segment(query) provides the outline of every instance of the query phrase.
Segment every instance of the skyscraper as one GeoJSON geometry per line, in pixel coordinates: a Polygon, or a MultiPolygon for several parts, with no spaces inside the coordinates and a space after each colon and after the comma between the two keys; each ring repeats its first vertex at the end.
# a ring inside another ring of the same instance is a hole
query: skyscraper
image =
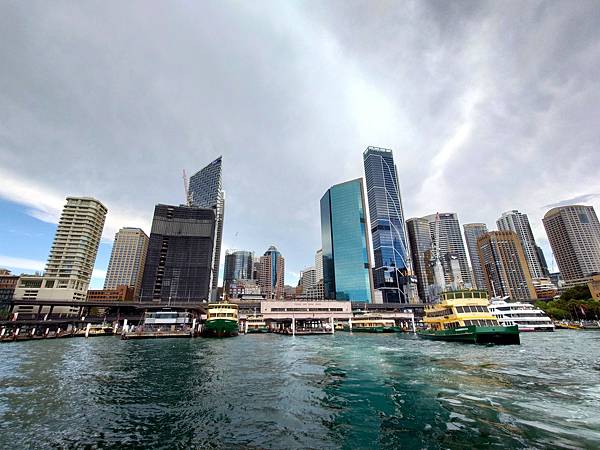
{"type": "Polygon", "coordinates": [[[434,294],[431,290],[431,286],[433,282],[433,278],[430,266],[431,260],[431,253],[432,243],[428,219],[418,218],[412,218],[407,220],[406,225],[407,231],[413,270],[417,279],[417,288],[419,297],[422,302],[432,302],[434,299],[434,294]]]}
{"type": "Polygon", "coordinates": [[[318,249],[315,255],[315,265],[317,281],[323,280],[323,254],[322,249],[318,249]]]}
{"type": "Polygon", "coordinates": [[[493,296],[508,296],[513,300],[526,300],[535,299],[536,295],[526,258],[520,240],[514,231],[491,231],[479,237],[477,241],[480,259],[486,280],[488,292],[493,296]]]}
{"type": "Polygon", "coordinates": [[[553,252],[559,268],[561,277],[568,286],[585,283],[590,279],[594,273],[600,273],[600,224],[593,207],[580,205],[570,205],[551,209],[545,214],[543,221],[553,252]]]}
{"type": "Polygon", "coordinates": [[[192,176],[189,181],[189,194],[192,205],[201,208],[210,208],[215,210],[216,226],[214,237],[211,277],[210,285],[211,287],[211,299],[216,300],[218,280],[224,217],[224,205],[225,201],[222,186],[222,158],[220,155],[218,158],[192,176]]]}
{"type": "Polygon", "coordinates": [[[516,210],[512,210],[504,213],[497,221],[498,230],[503,231],[512,231],[516,233],[519,238],[522,245],[530,272],[532,278],[540,278],[544,276],[538,254],[536,250],[537,246],[533,235],[527,215],[516,210]]]}
{"type": "Polygon", "coordinates": [[[90,282],[107,212],[106,208],[100,201],[87,197],[68,197],[61,215],[44,274],[42,289],[38,294],[39,299],[85,300],[88,287],[90,282]]]}
{"type": "Polygon", "coordinates": [[[125,227],[121,229],[116,233],[104,285],[104,289],[115,289],[119,286],[125,285],[134,289],[134,296],[139,296],[141,289],[142,280],[149,239],[142,229],[125,227]]]}
{"type": "Polygon", "coordinates": [[[363,187],[361,179],[356,179],[331,187],[320,200],[323,268],[324,295],[326,299],[349,300],[354,301],[371,302],[373,298],[372,292],[373,288],[369,242],[368,244],[363,187]]]}
{"type": "Polygon", "coordinates": [[[245,280],[252,279],[254,253],[249,251],[227,250],[225,255],[224,270],[224,280],[223,284],[225,288],[232,282],[238,280],[245,280]]]}
{"type": "Polygon", "coordinates": [[[184,206],[175,206],[158,204],[155,208],[143,277],[141,295],[142,300],[162,301],[209,300],[215,226],[215,210],[184,206]]]}
{"type": "Polygon", "coordinates": [[[368,147],[363,154],[372,238],[375,264],[373,274],[375,288],[381,291],[384,302],[395,302],[408,303],[410,296],[410,280],[409,273],[411,269],[406,237],[404,216],[396,167],[391,150],[375,147],[368,147]]]}
{"type": "Polygon", "coordinates": [[[441,213],[437,214],[433,214],[423,217],[429,222],[431,238],[435,241],[436,229],[436,216],[439,217],[439,242],[437,243],[444,271],[445,280],[447,285],[452,285],[455,280],[451,264],[454,256],[458,260],[460,271],[460,276],[465,287],[471,287],[472,283],[465,249],[463,241],[458,217],[456,213],[441,213]]]}
{"type": "Polygon", "coordinates": [[[275,246],[270,246],[268,250],[260,257],[260,261],[258,275],[258,282],[261,288],[261,293],[269,299],[283,299],[285,292],[284,293],[285,280],[284,276],[285,270],[285,260],[275,246]]]}
{"type": "Polygon", "coordinates": [[[488,232],[487,227],[484,223],[472,223],[463,225],[465,239],[471,263],[471,267],[473,272],[475,287],[481,290],[486,290],[487,286],[481,265],[477,244],[477,239],[484,234],[488,232]]]}

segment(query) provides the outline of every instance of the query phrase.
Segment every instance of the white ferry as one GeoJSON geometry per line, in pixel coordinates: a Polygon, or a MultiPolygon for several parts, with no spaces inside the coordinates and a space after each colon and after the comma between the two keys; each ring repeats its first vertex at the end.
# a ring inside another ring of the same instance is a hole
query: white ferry
{"type": "Polygon", "coordinates": [[[520,332],[531,331],[554,331],[555,327],[551,319],[540,309],[529,303],[515,302],[507,302],[504,300],[492,300],[489,306],[489,310],[497,319],[501,325],[506,326],[517,325],[520,332]]]}

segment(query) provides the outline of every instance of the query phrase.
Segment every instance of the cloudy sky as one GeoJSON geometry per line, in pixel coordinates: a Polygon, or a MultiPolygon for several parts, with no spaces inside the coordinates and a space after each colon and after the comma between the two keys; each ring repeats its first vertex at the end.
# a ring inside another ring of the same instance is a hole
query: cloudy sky
{"type": "Polygon", "coordinates": [[[183,203],[182,168],[192,173],[223,154],[226,197],[224,248],[252,249],[259,254],[275,243],[286,258],[286,282],[295,283],[299,270],[313,262],[314,251],[320,247],[319,199],[331,185],[363,175],[362,152],[369,144],[393,149],[401,184],[406,218],[450,210],[458,213],[462,223],[485,221],[491,229],[502,212],[514,208],[529,214],[536,238],[552,260],[541,218],[552,204],[574,202],[600,206],[600,4],[596,1],[370,1],[274,2],[191,1],[2,1],[0,7],[0,265],[19,271],[42,270],[66,195],[88,195],[100,199],[109,209],[93,285],[101,286],[115,232],[122,226],[140,226],[149,232],[154,203],[183,203]]]}

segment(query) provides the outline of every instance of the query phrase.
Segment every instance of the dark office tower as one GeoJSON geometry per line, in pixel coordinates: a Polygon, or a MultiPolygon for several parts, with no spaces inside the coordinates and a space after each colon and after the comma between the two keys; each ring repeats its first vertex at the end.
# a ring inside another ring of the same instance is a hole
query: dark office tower
{"type": "Polygon", "coordinates": [[[224,193],[222,189],[222,158],[221,156],[189,178],[189,194],[192,205],[201,208],[209,208],[215,210],[216,224],[216,230],[214,238],[211,278],[211,299],[215,301],[217,292],[220,258],[224,216],[224,193]]]}
{"type": "Polygon", "coordinates": [[[324,294],[325,299],[360,301],[369,303],[373,301],[370,250],[367,235],[363,187],[361,178],[332,186],[320,200],[324,294]]]}
{"type": "Polygon", "coordinates": [[[248,279],[252,279],[253,261],[254,256],[253,252],[247,251],[227,250],[225,255],[224,270],[224,277],[223,284],[225,288],[230,283],[237,280],[248,279]]]}
{"type": "Polygon", "coordinates": [[[407,245],[404,216],[396,168],[391,150],[374,147],[368,147],[363,154],[372,238],[375,264],[373,272],[374,285],[382,294],[383,302],[395,302],[405,303],[409,302],[410,281],[409,274],[411,267],[407,245]]]}
{"type": "Polygon", "coordinates": [[[465,239],[468,250],[471,263],[471,267],[473,272],[475,287],[481,290],[486,290],[487,286],[482,268],[477,245],[477,239],[488,231],[487,226],[483,223],[472,223],[463,225],[465,239]]]}
{"type": "Polygon", "coordinates": [[[446,283],[448,286],[452,285],[455,278],[450,262],[454,259],[458,259],[460,270],[460,274],[464,287],[472,287],[471,278],[466,252],[462,236],[458,217],[456,213],[441,213],[429,215],[423,218],[429,221],[431,238],[434,240],[439,229],[439,241],[437,244],[443,266],[446,283]],[[436,219],[439,223],[436,227],[436,219]]]}
{"type": "Polygon", "coordinates": [[[417,288],[419,297],[422,302],[432,302],[434,298],[431,286],[433,281],[432,274],[430,267],[432,242],[430,232],[429,223],[426,219],[420,218],[410,218],[406,223],[408,239],[410,247],[410,252],[414,273],[417,279],[417,288]]]}
{"type": "Polygon", "coordinates": [[[551,275],[550,274],[547,263],[542,248],[536,245],[535,247],[535,251],[539,261],[542,270],[543,276],[547,278],[551,275]]]}
{"type": "Polygon", "coordinates": [[[141,295],[142,301],[184,301],[189,299],[194,301],[209,300],[215,226],[215,210],[184,206],[173,206],[158,204],[155,208],[143,277],[141,295]]]}

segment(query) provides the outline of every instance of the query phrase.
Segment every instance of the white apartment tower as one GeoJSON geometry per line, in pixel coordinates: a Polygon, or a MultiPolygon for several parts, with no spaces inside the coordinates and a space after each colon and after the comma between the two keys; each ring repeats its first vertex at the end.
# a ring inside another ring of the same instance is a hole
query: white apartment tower
{"type": "Polygon", "coordinates": [[[503,231],[512,231],[516,233],[522,245],[529,270],[532,278],[540,278],[545,276],[536,250],[536,244],[527,215],[516,210],[512,210],[504,213],[497,221],[498,230],[503,231]]]}
{"type": "Polygon", "coordinates": [[[124,285],[134,288],[134,295],[138,296],[140,293],[143,274],[149,239],[145,232],[139,228],[132,228],[126,227],[121,229],[116,233],[104,285],[104,289],[115,289],[117,286],[124,285]]]}
{"type": "Polygon", "coordinates": [[[600,272],[600,223],[592,206],[574,205],[569,205],[551,209],[545,214],[543,221],[552,250],[559,267],[561,276],[565,281],[566,285],[571,286],[587,282],[593,275],[600,272]]]}
{"type": "Polygon", "coordinates": [[[320,249],[316,251],[315,258],[315,266],[314,266],[316,270],[316,280],[317,282],[321,280],[323,280],[323,258],[322,249],[320,249]]]}
{"type": "Polygon", "coordinates": [[[61,215],[44,274],[37,284],[28,286],[18,286],[15,292],[15,299],[66,300],[75,300],[84,301],[91,278],[107,212],[107,208],[100,201],[87,197],[68,197],[61,215]]]}

